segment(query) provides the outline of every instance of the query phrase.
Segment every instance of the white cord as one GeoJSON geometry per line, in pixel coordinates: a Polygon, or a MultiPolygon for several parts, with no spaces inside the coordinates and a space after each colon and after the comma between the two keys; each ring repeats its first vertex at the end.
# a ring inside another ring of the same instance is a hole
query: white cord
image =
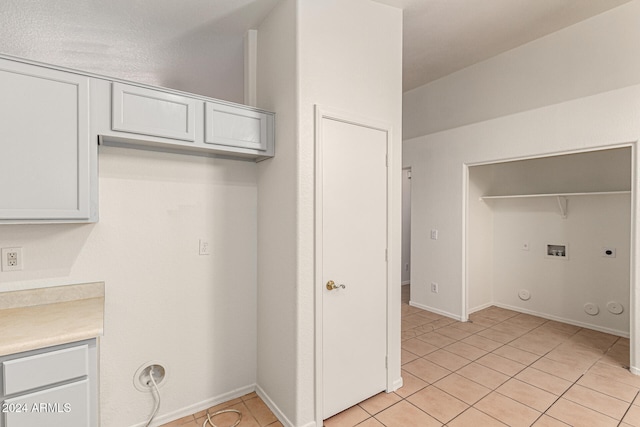
{"type": "Polygon", "coordinates": [[[235,427],[239,425],[242,419],[242,414],[240,411],[233,409],[227,409],[225,410],[220,410],[213,414],[209,414],[208,409],[207,412],[207,420],[206,418],[203,424],[203,427],[206,427],[207,423],[209,423],[211,427],[217,427],[210,418],[217,415],[225,413],[234,413],[238,414],[238,418],[235,423],[231,426],[228,427],[235,427]]]}
{"type": "MultiPolygon", "coordinates": [[[[153,412],[148,421],[145,427],[149,427],[152,421],[158,413],[160,406],[160,394],[156,383],[153,374],[153,366],[151,366],[149,374],[150,378],[150,381],[153,386],[152,390],[152,395],[155,390],[154,399],[155,403],[155,407],[153,412]]],[[[240,423],[242,419],[242,414],[240,411],[233,409],[227,409],[218,411],[213,414],[209,414],[207,409],[207,418],[204,422],[203,427],[206,427],[206,424],[209,423],[211,427],[218,427],[213,422],[211,418],[217,415],[225,413],[236,413],[238,416],[238,418],[234,424],[228,427],[237,427],[240,423]]]]}
{"type": "MultiPolygon", "coordinates": [[[[150,378],[150,382],[152,383],[153,387],[151,390],[153,395],[153,393],[154,389],[157,395],[157,401],[156,399],[156,395],[154,395],[155,408],[145,427],[149,427],[152,421],[157,414],[159,410],[160,406],[160,394],[156,383],[153,374],[153,365],[152,367],[151,365],[149,374],[150,378]]],[[[147,385],[149,385],[148,382],[147,385]]]]}

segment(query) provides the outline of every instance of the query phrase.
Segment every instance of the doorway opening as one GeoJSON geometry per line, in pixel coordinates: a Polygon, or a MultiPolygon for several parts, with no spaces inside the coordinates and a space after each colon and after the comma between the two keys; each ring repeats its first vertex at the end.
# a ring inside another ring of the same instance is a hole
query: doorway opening
{"type": "Polygon", "coordinates": [[[635,216],[634,199],[634,144],[627,144],[610,148],[467,165],[465,246],[466,266],[463,317],[490,306],[495,306],[629,338],[634,309],[632,273],[634,269],[633,225],[635,216]]]}

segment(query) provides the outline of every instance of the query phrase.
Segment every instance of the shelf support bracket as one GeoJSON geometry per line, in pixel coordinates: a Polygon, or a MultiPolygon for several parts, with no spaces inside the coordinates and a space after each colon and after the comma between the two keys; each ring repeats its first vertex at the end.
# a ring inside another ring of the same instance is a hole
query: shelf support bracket
{"type": "Polygon", "coordinates": [[[568,205],[568,201],[567,197],[559,196],[557,196],[557,200],[560,211],[561,216],[562,220],[567,218],[568,210],[567,211],[568,205]]]}

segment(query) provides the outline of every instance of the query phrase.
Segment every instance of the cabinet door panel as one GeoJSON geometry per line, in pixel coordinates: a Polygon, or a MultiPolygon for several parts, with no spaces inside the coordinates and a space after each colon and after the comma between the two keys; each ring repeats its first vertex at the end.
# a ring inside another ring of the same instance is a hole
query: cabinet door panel
{"type": "Polygon", "coordinates": [[[206,107],[205,143],[252,149],[264,151],[267,149],[267,114],[256,111],[246,110],[241,108],[207,102],[206,107]]]}
{"type": "Polygon", "coordinates": [[[89,182],[89,142],[88,77],[10,61],[0,60],[0,116],[2,120],[0,131],[0,188],[0,219],[88,219],[90,213],[89,182]]]}
{"type": "Polygon", "coordinates": [[[86,427],[91,425],[89,417],[89,381],[86,379],[79,381],[5,400],[1,405],[4,412],[4,427],[64,426],[69,427],[86,427]]]}
{"type": "Polygon", "coordinates": [[[113,83],[113,99],[112,126],[114,130],[195,142],[195,116],[196,100],[164,92],[117,83],[113,83]]]}

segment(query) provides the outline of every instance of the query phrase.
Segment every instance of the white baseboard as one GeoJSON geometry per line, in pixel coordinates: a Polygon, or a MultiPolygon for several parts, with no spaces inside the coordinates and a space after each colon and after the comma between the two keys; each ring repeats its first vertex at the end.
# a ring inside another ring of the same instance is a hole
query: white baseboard
{"type": "MultiPolygon", "coordinates": [[[[164,424],[201,411],[211,407],[231,400],[245,395],[255,391],[256,393],[285,427],[295,427],[293,423],[289,420],[273,401],[269,397],[264,390],[255,384],[252,384],[197,403],[163,415],[154,419],[152,426],[159,426],[164,424]]],[[[315,421],[306,424],[300,427],[316,427],[315,421]]],[[[146,421],[139,424],[136,424],[130,427],[142,427],[146,425],[146,421]]]]}
{"type": "MultiPolygon", "coordinates": [[[[256,389],[257,394],[269,408],[278,419],[282,423],[284,427],[295,427],[293,423],[289,420],[279,408],[261,387],[257,384],[256,389]]],[[[316,427],[316,422],[312,421],[300,427],[316,427]]]]}
{"type": "Polygon", "coordinates": [[[462,321],[461,316],[459,315],[454,314],[438,309],[421,304],[410,301],[408,305],[438,314],[458,321],[462,321]]]}
{"type": "Polygon", "coordinates": [[[492,305],[502,308],[547,319],[569,324],[610,334],[626,338],[630,337],[629,332],[600,326],[588,323],[578,321],[535,311],[500,303],[493,303],[492,305]]]}
{"type": "Polygon", "coordinates": [[[396,391],[402,387],[403,385],[403,378],[401,377],[393,381],[391,390],[386,391],[389,393],[396,391]]]}
{"type": "MultiPolygon", "coordinates": [[[[217,396],[162,415],[154,419],[151,425],[154,426],[159,426],[206,409],[211,407],[248,394],[256,390],[256,384],[251,384],[217,396]]],[[[145,420],[144,422],[130,426],[133,427],[144,427],[147,423],[145,420]]]]}
{"type": "Polygon", "coordinates": [[[493,306],[495,304],[490,302],[473,308],[469,308],[468,310],[468,314],[471,314],[489,307],[493,306]]]}
{"type": "Polygon", "coordinates": [[[635,367],[630,367],[629,369],[632,374],[636,375],[640,375],[640,369],[635,367]]]}

